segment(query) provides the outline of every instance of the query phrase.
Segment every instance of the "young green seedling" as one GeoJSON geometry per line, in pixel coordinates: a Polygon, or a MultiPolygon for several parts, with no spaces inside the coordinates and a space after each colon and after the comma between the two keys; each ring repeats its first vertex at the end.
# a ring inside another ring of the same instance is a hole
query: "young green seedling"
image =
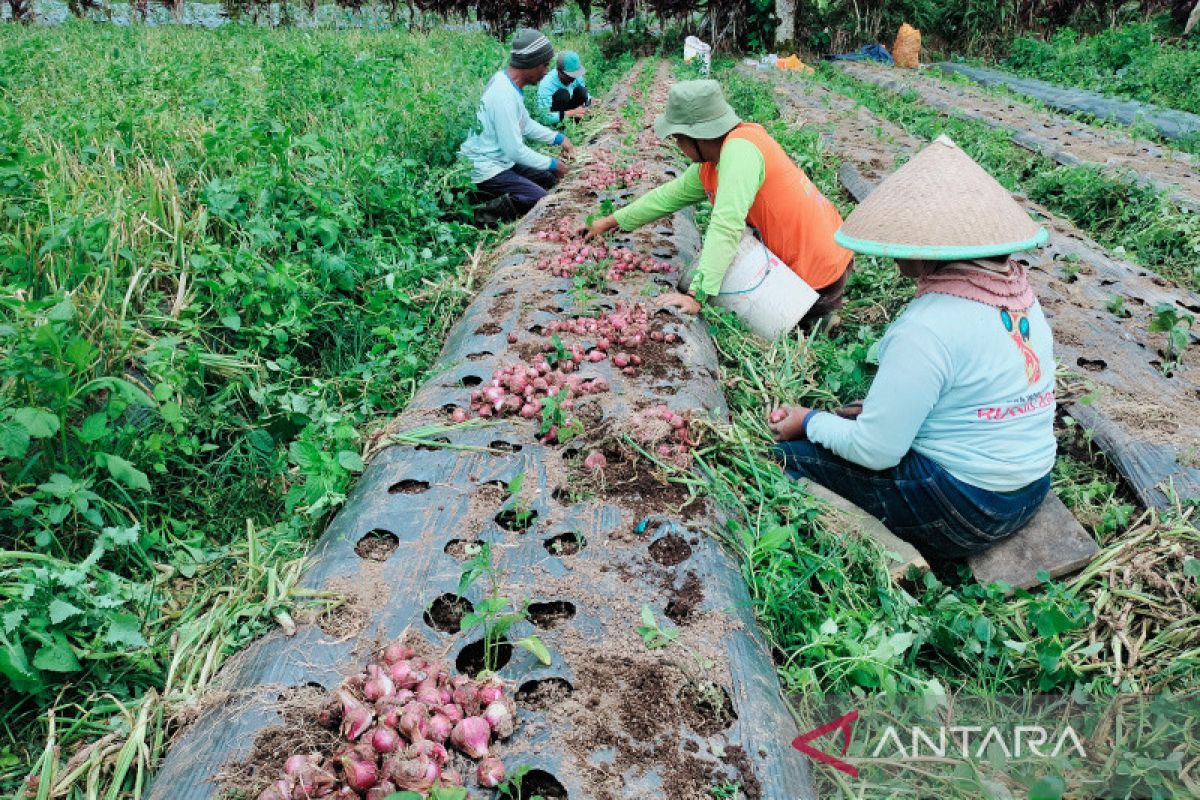
{"type": "Polygon", "coordinates": [[[664,629],[659,626],[653,612],[647,604],[643,604],[641,608],[641,619],[643,624],[636,629],[648,650],[653,650],[668,646],[678,637],[679,633],[678,629],[664,629]]]}

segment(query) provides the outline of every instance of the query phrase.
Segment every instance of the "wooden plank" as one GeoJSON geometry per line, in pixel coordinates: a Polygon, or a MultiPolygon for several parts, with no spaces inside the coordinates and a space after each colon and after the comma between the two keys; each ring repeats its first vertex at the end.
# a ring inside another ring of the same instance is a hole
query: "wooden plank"
{"type": "Polygon", "coordinates": [[[922,572],[928,571],[929,565],[923,555],[911,544],[893,534],[882,522],[850,501],[821,485],[811,481],[806,481],[806,489],[810,494],[826,503],[831,509],[825,514],[833,517],[832,521],[839,531],[868,537],[878,543],[889,560],[889,573],[894,581],[904,579],[912,568],[922,572]]]}
{"type": "Polygon", "coordinates": [[[1050,493],[1031,522],[1012,537],[967,560],[972,572],[981,584],[1003,582],[1015,588],[1028,589],[1040,584],[1039,572],[1048,573],[1050,578],[1058,578],[1076,571],[1087,565],[1099,551],[1098,545],[1057,496],[1050,493]]]}

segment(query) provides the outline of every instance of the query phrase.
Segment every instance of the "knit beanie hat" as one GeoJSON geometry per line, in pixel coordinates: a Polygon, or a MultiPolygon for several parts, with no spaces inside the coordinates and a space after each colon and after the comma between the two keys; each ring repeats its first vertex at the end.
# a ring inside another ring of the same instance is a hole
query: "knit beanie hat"
{"type": "Polygon", "coordinates": [[[518,31],[513,39],[510,66],[517,68],[530,68],[549,63],[553,56],[553,47],[548,38],[536,29],[525,28],[518,31]]]}

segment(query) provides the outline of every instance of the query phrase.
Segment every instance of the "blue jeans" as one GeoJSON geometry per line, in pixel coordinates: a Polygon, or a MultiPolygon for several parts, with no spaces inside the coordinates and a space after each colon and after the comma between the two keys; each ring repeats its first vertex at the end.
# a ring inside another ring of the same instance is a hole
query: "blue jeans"
{"type": "Polygon", "coordinates": [[[976,487],[957,479],[933,460],[910,450],[894,468],[874,471],[841,458],[821,446],[805,440],[778,443],[773,451],[782,462],[786,473],[795,479],[808,478],[849,500],[880,520],[897,536],[911,543],[929,559],[958,559],[980,552],[1015,533],[1034,516],[1050,487],[1050,478],[1048,474],[1015,491],[997,492],[976,487]]]}

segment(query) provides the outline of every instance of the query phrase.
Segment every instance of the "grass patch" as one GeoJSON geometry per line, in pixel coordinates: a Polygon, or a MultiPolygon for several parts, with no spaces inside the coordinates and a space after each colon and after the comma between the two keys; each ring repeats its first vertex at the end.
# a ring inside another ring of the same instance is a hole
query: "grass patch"
{"type": "Polygon", "coordinates": [[[1093,35],[1082,35],[1070,27],[1057,29],[1047,40],[1024,35],[1016,38],[1001,66],[1023,75],[1061,84],[1073,85],[1115,97],[1142,101],[1193,113],[1200,113],[1200,99],[1195,90],[1195,80],[1200,71],[1200,50],[1194,37],[1181,40],[1168,35],[1154,23],[1139,23],[1105,30],[1093,35]]]}

